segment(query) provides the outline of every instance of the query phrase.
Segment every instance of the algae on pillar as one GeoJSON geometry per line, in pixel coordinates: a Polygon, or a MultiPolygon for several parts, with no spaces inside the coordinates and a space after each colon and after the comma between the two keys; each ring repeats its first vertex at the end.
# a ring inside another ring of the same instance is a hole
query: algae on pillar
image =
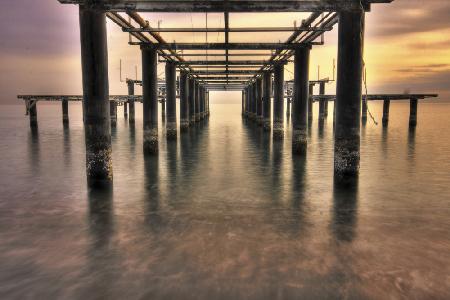
{"type": "Polygon", "coordinates": [[[339,12],[338,49],[337,92],[337,97],[335,103],[335,136],[334,159],[334,171],[338,178],[345,178],[357,176],[359,172],[360,162],[360,126],[361,108],[362,88],[363,54],[364,32],[364,20],[365,14],[362,8],[357,10],[344,10],[339,12]]]}
{"type": "Polygon", "coordinates": [[[271,130],[271,101],[272,85],[272,81],[271,72],[269,71],[265,71],[263,75],[263,126],[264,130],[270,132],[271,130]]]}
{"type": "Polygon", "coordinates": [[[274,98],[273,121],[273,139],[284,139],[284,65],[280,63],[275,65],[274,70],[274,98]]]}
{"type": "Polygon", "coordinates": [[[174,62],[168,61],[165,66],[166,88],[166,131],[167,139],[177,139],[177,131],[176,108],[176,65],[174,62]]]}
{"type": "Polygon", "coordinates": [[[180,130],[184,130],[188,128],[189,126],[189,84],[188,73],[185,71],[181,71],[180,74],[180,88],[179,86],[180,94],[180,130]]]}
{"type": "Polygon", "coordinates": [[[309,70],[310,46],[302,46],[295,49],[294,68],[294,96],[292,120],[293,127],[292,144],[292,148],[293,154],[305,154],[307,149],[307,138],[308,116],[309,82],[309,70]]]}
{"type": "Polygon", "coordinates": [[[158,153],[158,97],[157,74],[157,50],[150,45],[141,46],[142,58],[142,74],[143,106],[143,119],[144,135],[143,142],[144,154],[154,154],[158,153]]]}
{"type": "Polygon", "coordinates": [[[108,185],[112,182],[113,176],[113,171],[111,157],[112,152],[111,145],[109,94],[106,19],[105,11],[95,8],[95,6],[86,7],[80,6],[79,11],[80,34],[82,69],[83,93],[83,110],[85,134],[86,152],[86,168],[88,185],[93,187],[98,186],[108,185]]]}

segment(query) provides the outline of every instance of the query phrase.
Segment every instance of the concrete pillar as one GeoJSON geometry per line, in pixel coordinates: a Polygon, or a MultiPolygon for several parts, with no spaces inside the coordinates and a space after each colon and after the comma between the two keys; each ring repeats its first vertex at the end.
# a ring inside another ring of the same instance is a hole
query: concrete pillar
{"type": "Polygon", "coordinates": [[[190,77],[189,82],[189,86],[188,90],[189,98],[189,116],[190,124],[192,125],[195,123],[196,107],[195,95],[196,83],[194,79],[190,77]]]}
{"type": "Polygon", "coordinates": [[[308,107],[308,122],[311,123],[312,123],[313,119],[313,100],[312,95],[313,97],[314,86],[313,84],[309,84],[309,90],[308,107]]]}
{"type": "Polygon", "coordinates": [[[308,113],[309,86],[309,71],[310,47],[306,46],[299,47],[295,50],[294,67],[294,98],[292,120],[293,127],[292,146],[293,154],[299,154],[303,155],[306,154],[307,146],[307,135],[308,113]]]}
{"type": "Polygon", "coordinates": [[[265,71],[263,75],[263,122],[264,130],[270,132],[271,130],[271,101],[272,87],[272,83],[271,72],[267,71],[265,71]]]}
{"type": "Polygon", "coordinates": [[[364,21],[365,15],[363,9],[351,11],[339,11],[338,49],[337,91],[335,125],[334,170],[337,177],[350,177],[355,176],[359,173],[360,159],[360,128],[362,85],[363,56],[364,38],[364,21]]]}
{"type": "Polygon", "coordinates": [[[158,153],[158,96],[157,73],[157,50],[149,45],[141,46],[142,58],[142,78],[143,100],[143,122],[144,132],[143,141],[144,155],[158,153]]]}
{"type": "Polygon", "coordinates": [[[418,103],[418,99],[415,98],[411,98],[410,101],[410,109],[409,126],[411,127],[415,127],[417,124],[417,113],[418,103]]]}
{"type": "MultiPolygon", "coordinates": [[[[328,108],[329,102],[327,99],[324,104],[324,117],[327,118],[328,114],[328,108]]],[[[324,89],[324,95],[325,93],[325,87],[324,89]]]]}
{"type": "Polygon", "coordinates": [[[367,116],[368,108],[367,101],[368,100],[364,99],[362,101],[362,115],[361,119],[363,123],[366,123],[367,121],[367,116]]]}
{"type": "Polygon", "coordinates": [[[385,99],[383,102],[383,113],[382,122],[383,126],[387,126],[389,122],[389,117],[390,105],[390,101],[389,99],[385,99]]]}
{"type": "Polygon", "coordinates": [[[107,42],[106,21],[105,12],[94,8],[79,6],[79,13],[80,36],[81,50],[82,71],[83,91],[83,111],[85,132],[86,152],[86,169],[88,185],[92,187],[108,185],[113,181],[113,173],[111,157],[112,152],[111,145],[111,139],[109,105],[108,62],[107,49],[107,42]]]}
{"type": "Polygon", "coordinates": [[[206,93],[206,116],[209,117],[210,113],[210,93],[208,90],[206,93]]]}
{"type": "Polygon", "coordinates": [[[114,101],[110,101],[110,115],[111,127],[115,128],[117,125],[117,103],[114,101]]]}
{"type": "Polygon", "coordinates": [[[262,90],[262,79],[260,76],[256,81],[256,121],[259,126],[262,126],[263,120],[263,114],[262,116],[263,109],[262,90]]]}
{"type": "MultiPolygon", "coordinates": [[[[319,102],[319,120],[323,120],[325,117],[325,112],[326,100],[324,99],[320,99],[319,102]]],[[[325,95],[325,82],[320,82],[319,87],[319,95],[325,95]]]]}
{"type": "Polygon", "coordinates": [[[68,100],[65,98],[63,98],[62,101],[62,117],[63,125],[66,126],[69,124],[69,117],[68,104],[68,100]]]}
{"type": "Polygon", "coordinates": [[[128,104],[127,102],[123,102],[123,108],[124,106],[123,110],[124,114],[124,118],[127,119],[128,117],[128,104]]]}
{"type": "Polygon", "coordinates": [[[254,118],[254,83],[252,82],[249,86],[249,120],[253,120],[254,118]]]}
{"type": "Polygon", "coordinates": [[[287,98],[286,105],[286,115],[287,119],[289,119],[291,115],[291,108],[292,98],[287,98]]]}
{"type": "Polygon", "coordinates": [[[179,87],[180,93],[180,130],[186,130],[189,126],[189,93],[188,88],[189,90],[188,82],[189,84],[188,73],[185,71],[181,71],[180,74],[180,89],[179,87]]]}
{"type": "Polygon", "coordinates": [[[241,107],[241,113],[244,118],[245,115],[245,109],[246,111],[245,104],[245,100],[246,94],[245,96],[246,91],[244,88],[242,91],[241,97],[242,95],[242,99],[241,102],[242,100],[241,107]]]}
{"type": "Polygon", "coordinates": [[[284,139],[284,64],[276,64],[274,68],[274,98],[273,121],[273,139],[284,139]]]}
{"type": "Polygon", "coordinates": [[[165,94],[163,99],[162,97],[160,101],[161,105],[161,117],[163,122],[165,122],[166,118],[166,96],[165,94]]]}
{"type": "Polygon", "coordinates": [[[174,62],[168,61],[165,66],[166,91],[166,133],[167,139],[177,139],[177,131],[176,108],[176,65],[174,62]]]}
{"type": "MultiPolygon", "coordinates": [[[[130,99],[128,100],[129,110],[129,123],[134,123],[135,121],[135,103],[134,99],[130,99]]],[[[128,95],[130,96],[134,96],[134,83],[133,81],[129,81],[127,82],[128,88],[128,95]]]]}
{"type": "Polygon", "coordinates": [[[200,121],[200,87],[199,82],[196,82],[195,87],[195,110],[196,108],[195,114],[195,118],[196,122],[200,121]]]}

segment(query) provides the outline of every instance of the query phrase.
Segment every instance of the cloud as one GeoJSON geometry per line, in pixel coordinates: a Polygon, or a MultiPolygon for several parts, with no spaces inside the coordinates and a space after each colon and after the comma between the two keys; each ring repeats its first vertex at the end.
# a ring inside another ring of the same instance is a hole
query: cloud
{"type": "Polygon", "coordinates": [[[425,64],[427,65],[422,65],[409,67],[405,68],[400,68],[393,71],[404,73],[423,73],[438,72],[443,70],[441,69],[448,69],[450,68],[450,64],[425,64]]]}

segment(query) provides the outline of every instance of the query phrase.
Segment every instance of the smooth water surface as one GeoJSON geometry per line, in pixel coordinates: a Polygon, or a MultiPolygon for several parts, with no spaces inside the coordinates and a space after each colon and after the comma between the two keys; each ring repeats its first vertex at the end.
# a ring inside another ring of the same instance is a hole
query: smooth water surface
{"type": "MultiPolygon", "coordinates": [[[[408,130],[409,103],[393,103],[391,107],[391,120],[387,129],[368,121],[361,134],[361,170],[358,186],[343,189],[333,184],[333,126],[331,113],[323,127],[318,125],[316,112],[310,131],[308,152],[305,160],[291,156],[289,123],[286,124],[286,139],[277,144],[256,125],[241,120],[240,105],[211,105],[211,118],[180,136],[177,143],[167,143],[160,125],[160,156],[143,158],[141,104],[137,105],[137,119],[135,127],[128,125],[119,107],[117,129],[112,131],[114,184],[112,192],[88,192],[86,185],[84,136],[80,104],[70,104],[70,129],[63,129],[60,105],[38,105],[39,129],[31,132],[22,106],[0,106],[0,299],[342,299],[450,299],[450,104],[420,104],[417,130],[408,130]]],[[[382,103],[371,103],[370,108],[380,122],[382,103]]]]}

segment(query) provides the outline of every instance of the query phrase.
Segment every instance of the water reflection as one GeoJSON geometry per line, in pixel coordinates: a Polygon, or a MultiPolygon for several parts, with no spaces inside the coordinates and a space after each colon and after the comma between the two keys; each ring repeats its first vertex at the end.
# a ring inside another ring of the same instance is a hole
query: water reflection
{"type": "Polygon", "coordinates": [[[352,179],[347,179],[346,184],[343,184],[342,181],[335,180],[333,188],[333,214],[331,226],[331,232],[337,242],[351,242],[355,237],[355,229],[357,221],[358,186],[358,178],[356,177],[352,179]]]}
{"type": "Polygon", "coordinates": [[[158,233],[161,228],[162,218],[159,211],[160,209],[160,201],[161,195],[160,191],[159,160],[158,156],[145,155],[144,158],[144,173],[145,177],[144,186],[144,195],[145,217],[144,221],[147,227],[153,231],[158,233]]]}
{"type": "Polygon", "coordinates": [[[305,237],[305,231],[307,227],[305,223],[305,217],[306,213],[305,206],[306,176],[307,160],[307,156],[298,156],[292,158],[292,183],[291,204],[291,208],[290,210],[292,223],[291,221],[290,231],[293,235],[298,236],[305,237]]]}
{"type": "Polygon", "coordinates": [[[416,141],[416,127],[414,126],[410,126],[408,130],[408,156],[410,159],[414,157],[415,153],[416,141]]]}
{"type": "Polygon", "coordinates": [[[33,174],[39,170],[40,162],[40,151],[39,132],[37,126],[35,127],[31,127],[28,136],[28,154],[29,164],[32,168],[33,172],[33,174]]]}

